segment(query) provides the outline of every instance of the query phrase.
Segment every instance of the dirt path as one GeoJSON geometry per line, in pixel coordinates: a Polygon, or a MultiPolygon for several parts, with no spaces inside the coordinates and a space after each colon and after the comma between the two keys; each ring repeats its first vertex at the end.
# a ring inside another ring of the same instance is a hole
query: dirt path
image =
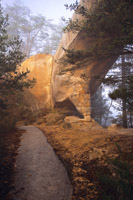
{"type": "Polygon", "coordinates": [[[25,126],[20,128],[26,130],[22,137],[21,143],[16,161],[16,169],[15,188],[14,195],[14,200],[70,200],[72,195],[72,187],[68,178],[67,173],[64,167],[55,154],[51,146],[47,142],[46,138],[42,132],[38,128],[31,126],[25,126]]]}

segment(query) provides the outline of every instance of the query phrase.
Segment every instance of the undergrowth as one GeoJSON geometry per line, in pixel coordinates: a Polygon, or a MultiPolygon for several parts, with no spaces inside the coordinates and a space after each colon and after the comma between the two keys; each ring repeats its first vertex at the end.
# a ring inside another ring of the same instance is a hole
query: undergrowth
{"type": "Polygon", "coordinates": [[[132,200],[133,194],[133,165],[131,164],[133,157],[132,152],[128,153],[128,154],[121,151],[121,149],[117,143],[116,145],[117,147],[119,152],[118,156],[115,158],[108,158],[106,161],[107,166],[108,164],[108,173],[103,172],[98,175],[99,182],[100,184],[101,196],[101,200],[132,200]]]}
{"type": "Polygon", "coordinates": [[[16,121],[15,117],[8,113],[4,115],[1,114],[0,119],[0,133],[9,133],[7,132],[11,131],[15,130],[16,122],[16,121]]]}

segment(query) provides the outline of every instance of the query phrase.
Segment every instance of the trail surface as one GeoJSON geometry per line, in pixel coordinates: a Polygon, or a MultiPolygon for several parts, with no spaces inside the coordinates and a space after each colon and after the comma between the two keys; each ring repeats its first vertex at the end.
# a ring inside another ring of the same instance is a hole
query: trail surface
{"type": "Polygon", "coordinates": [[[72,187],[68,178],[67,173],[64,167],[55,154],[51,146],[47,142],[47,140],[42,131],[35,127],[31,126],[25,126],[20,128],[26,130],[21,139],[21,143],[18,151],[18,155],[16,161],[16,166],[15,185],[15,189],[13,193],[14,197],[14,200],[71,200],[72,192],[72,187]]]}

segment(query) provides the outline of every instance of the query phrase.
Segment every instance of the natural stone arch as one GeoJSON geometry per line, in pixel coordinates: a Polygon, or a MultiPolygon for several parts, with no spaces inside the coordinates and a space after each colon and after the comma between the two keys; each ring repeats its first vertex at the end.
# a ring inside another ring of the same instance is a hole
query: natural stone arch
{"type": "MultiPolygon", "coordinates": [[[[118,57],[110,57],[103,60],[100,60],[95,62],[89,63],[85,66],[80,66],[80,68],[75,69],[73,73],[70,72],[72,71],[66,71],[62,74],[60,73],[63,67],[58,61],[60,59],[65,55],[65,52],[62,47],[66,49],[84,50],[88,48],[88,44],[90,47],[94,42],[95,39],[89,38],[82,32],[78,32],[74,33],[72,32],[64,33],[61,40],[60,44],[54,57],[54,62],[53,67],[51,84],[52,92],[52,97],[53,105],[56,105],[56,103],[62,102],[68,99],[72,102],[80,113],[89,121],[91,120],[91,105],[90,100],[92,95],[94,94],[101,83],[101,79],[105,76],[117,58],[118,57]],[[83,80],[82,76],[83,75],[88,78],[83,80]],[[96,79],[97,76],[99,76],[99,79],[96,79]]],[[[84,4],[85,7],[90,8],[96,0],[81,0],[80,3],[84,4]]],[[[74,13],[73,17],[74,21],[75,19],[81,17],[74,13]]]]}

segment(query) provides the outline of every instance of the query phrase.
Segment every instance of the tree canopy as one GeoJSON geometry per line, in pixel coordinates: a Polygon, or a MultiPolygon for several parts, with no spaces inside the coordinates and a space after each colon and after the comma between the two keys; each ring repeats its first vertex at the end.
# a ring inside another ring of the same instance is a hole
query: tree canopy
{"type": "Polygon", "coordinates": [[[115,101],[116,101],[118,106],[116,107],[121,113],[122,114],[118,116],[118,123],[122,124],[124,128],[128,127],[132,127],[133,126],[132,122],[133,112],[133,69],[133,59],[132,55],[123,55],[121,56],[120,56],[116,63],[113,66],[113,70],[111,74],[106,77],[105,76],[104,83],[108,85],[109,85],[114,88],[113,89],[109,94],[109,97],[115,101]]]}

